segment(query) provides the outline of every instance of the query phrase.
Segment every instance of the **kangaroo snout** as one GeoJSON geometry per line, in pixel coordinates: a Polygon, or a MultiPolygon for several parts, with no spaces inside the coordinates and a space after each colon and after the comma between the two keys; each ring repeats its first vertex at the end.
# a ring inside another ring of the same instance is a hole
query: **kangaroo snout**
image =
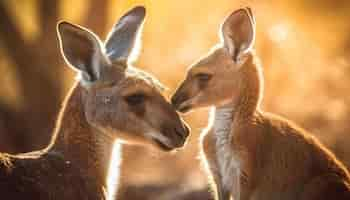
{"type": "Polygon", "coordinates": [[[174,110],[173,114],[174,114],[172,118],[166,121],[166,123],[162,124],[160,131],[161,135],[157,135],[153,138],[154,140],[162,150],[169,151],[171,151],[175,149],[181,148],[185,145],[188,138],[190,134],[190,129],[186,123],[182,120],[178,114],[174,110]]]}
{"type": "Polygon", "coordinates": [[[179,94],[177,91],[171,98],[171,103],[177,110],[177,108],[182,101],[183,97],[180,95],[179,94]]]}
{"type": "Polygon", "coordinates": [[[171,102],[175,109],[183,113],[184,113],[190,110],[191,109],[191,105],[187,103],[186,102],[190,99],[188,95],[180,90],[177,90],[175,94],[172,96],[171,101],[171,102]]]}
{"type": "Polygon", "coordinates": [[[173,141],[175,148],[180,148],[184,146],[190,134],[190,130],[187,124],[182,120],[180,121],[183,123],[178,124],[173,130],[174,132],[173,137],[173,141]]]}
{"type": "Polygon", "coordinates": [[[190,134],[190,129],[188,125],[184,122],[182,122],[181,127],[175,129],[177,133],[181,135],[183,140],[185,141],[183,142],[185,142],[190,134]]]}

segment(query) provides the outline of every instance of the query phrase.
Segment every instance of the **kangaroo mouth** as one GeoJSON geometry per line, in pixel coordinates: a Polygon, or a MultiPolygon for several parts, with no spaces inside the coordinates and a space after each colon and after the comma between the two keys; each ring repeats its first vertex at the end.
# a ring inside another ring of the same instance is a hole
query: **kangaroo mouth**
{"type": "Polygon", "coordinates": [[[188,127],[186,126],[184,126],[184,130],[177,128],[171,130],[166,131],[166,132],[168,136],[158,137],[154,137],[153,140],[156,146],[160,148],[161,150],[166,151],[172,151],[178,149],[180,149],[184,147],[189,135],[190,131],[188,127]]]}
{"type": "Polygon", "coordinates": [[[181,93],[177,93],[172,97],[171,102],[175,109],[182,113],[185,113],[191,110],[192,109],[192,105],[193,97],[191,97],[187,95],[181,95],[181,93]]]}
{"type": "Polygon", "coordinates": [[[192,107],[192,106],[188,104],[187,105],[185,101],[184,103],[180,104],[177,108],[178,111],[182,113],[186,113],[190,111],[192,107]]]}
{"type": "Polygon", "coordinates": [[[162,150],[165,151],[171,151],[175,149],[177,148],[175,147],[174,147],[169,144],[165,142],[163,142],[158,139],[154,139],[155,144],[162,150]]]}
{"type": "Polygon", "coordinates": [[[192,105],[192,98],[188,99],[187,99],[181,102],[177,102],[173,103],[173,105],[175,108],[177,110],[182,113],[186,113],[190,111],[191,110],[193,106],[192,105]]]}

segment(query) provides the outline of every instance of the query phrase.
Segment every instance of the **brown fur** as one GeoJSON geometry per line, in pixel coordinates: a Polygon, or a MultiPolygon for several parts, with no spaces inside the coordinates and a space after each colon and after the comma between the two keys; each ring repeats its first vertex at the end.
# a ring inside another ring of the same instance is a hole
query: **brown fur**
{"type": "MultiPolygon", "coordinates": [[[[145,9],[141,7],[136,7],[121,18],[121,22],[117,23],[106,42],[107,50],[95,35],[82,27],[65,22],[59,23],[58,30],[62,52],[68,64],[81,74],[79,82],[74,85],[64,101],[51,142],[46,149],[38,151],[16,155],[0,154],[0,190],[1,198],[8,199],[62,200],[60,199],[71,200],[83,199],[98,200],[106,198],[106,180],[114,142],[118,139],[128,143],[147,145],[166,151],[172,150],[183,146],[189,134],[189,130],[172,106],[162,95],[159,90],[159,82],[149,75],[128,65],[128,57],[133,47],[135,38],[145,15],[145,9]]],[[[119,170],[119,166],[110,166],[115,170],[119,170]]],[[[116,183],[120,180],[112,180],[116,183]]]]}
{"type": "MultiPolygon", "coordinates": [[[[291,122],[274,115],[266,113],[256,108],[258,100],[250,104],[249,99],[259,99],[259,93],[254,92],[256,86],[251,86],[247,85],[246,90],[240,98],[240,104],[235,106],[234,120],[232,125],[234,132],[232,135],[232,149],[242,163],[241,192],[241,199],[333,199],[350,199],[350,177],[348,172],[344,165],[339,162],[334,155],[315,138],[291,122]],[[255,111],[248,114],[251,109],[255,111]],[[249,96],[254,93],[257,96],[249,96]]],[[[221,155],[216,155],[215,148],[215,137],[209,132],[204,138],[202,144],[202,148],[210,168],[217,168],[215,158],[221,155]]],[[[253,73],[245,75],[248,79],[246,81],[250,83],[253,76],[257,81],[260,77],[255,71],[246,71],[241,73],[253,73]]],[[[245,66],[245,69],[250,67],[253,68],[258,67],[251,63],[250,66],[245,66]]],[[[216,174],[215,170],[211,170],[212,173],[216,174]]],[[[218,176],[226,176],[222,174],[218,176]]]]}
{"type": "Polygon", "coordinates": [[[105,148],[112,149],[112,143],[98,144],[95,138],[99,137],[94,130],[90,128],[83,116],[84,116],[80,94],[82,89],[78,86],[73,88],[71,94],[68,95],[57,122],[57,127],[53,137],[52,143],[45,149],[38,151],[22,154],[15,155],[1,154],[0,171],[0,190],[3,198],[8,199],[73,199],[104,199],[105,178],[108,165],[99,157],[100,149],[105,148]]]}
{"type": "MultiPolygon", "coordinates": [[[[184,112],[193,108],[213,105],[216,107],[215,118],[220,110],[231,108],[231,112],[227,113],[229,124],[219,131],[215,132],[224,122],[219,118],[211,121],[201,140],[203,160],[217,193],[217,198],[221,200],[228,200],[231,196],[236,200],[293,200],[297,199],[312,200],[350,199],[350,177],[349,173],[342,163],[323,145],[313,136],[286,119],[262,111],[259,107],[260,101],[262,97],[263,81],[261,70],[256,57],[250,50],[236,59],[243,61],[240,65],[232,58],[233,54],[226,49],[232,47],[224,43],[224,47],[219,47],[191,67],[186,79],[176,92],[172,100],[174,105],[184,112]],[[204,71],[212,76],[205,87],[198,87],[199,80],[194,74],[198,71],[204,71]],[[233,180],[233,185],[226,186],[229,180],[233,180]],[[224,146],[228,147],[225,152],[221,151],[224,146]],[[238,174],[231,170],[238,170],[238,174]]],[[[252,21],[251,11],[242,9],[233,13],[229,18],[237,14],[241,17],[246,13],[252,21]]],[[[236,26],[230,32],[229,36],[235,39],[234,33],[236,26]]],[[[239,34],[248,34],[246,28],[239,34]]],[[[233,46],[238,46],[234,41],[233,46]]]]}

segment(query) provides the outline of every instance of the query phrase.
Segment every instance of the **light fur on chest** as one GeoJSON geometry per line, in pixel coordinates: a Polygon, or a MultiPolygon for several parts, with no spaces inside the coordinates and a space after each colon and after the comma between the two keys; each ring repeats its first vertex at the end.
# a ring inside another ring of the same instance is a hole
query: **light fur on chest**
{"type": "Polygon", "coordinates": [[[224,188],[230,191],[235,198],[233,199],[239,199],[240,187],[240,163],[232,147],[232,142],[234,131],[232,126],[233,120],[233,108],[231,107],[219,108],[215,110],[213,126],[214,133],[216,140],[215,148],[216,148],[217,161],[219,170],[221,177],[221,183],[224,188]]]}

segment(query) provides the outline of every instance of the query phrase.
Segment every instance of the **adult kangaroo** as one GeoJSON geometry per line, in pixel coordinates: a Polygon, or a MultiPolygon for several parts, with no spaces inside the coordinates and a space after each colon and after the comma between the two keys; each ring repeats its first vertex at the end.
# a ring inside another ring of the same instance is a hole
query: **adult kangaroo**
{"type": "Polygon", "coordinates": [[[217,192],[217,198],[221,200],[229,200],[232,196],[234,200],[330,200],[334,199],[341,200],[350,199],[350,182],[349,173],[342,163],[323,145],[314,137],[293,123],[280,117],[262,111],[259,106],[262,98],[263,84],[262,70],[252,49],[255,37],[255,21],[250,8],[236,10],[226,18],[221,28],[221,43],[210,51],[210,53],[191,66],[187,73],[186,79],[181,84],[172,98],[172,102],[179,111],[185,112],[195,108],[213,106],[209,126],[202,134],[202,159],[217,192]]]}
{"type": "MultiPolygon", "coordinates": [[[[122,17],[109,34],[103,45],[95,34],[82,27],[65,22],[60,22],[57,27],[62,53],[66,61],[79,75],[77,83],[72,87],[63,104],[51,142],[47,148],[39,151],[16,155],[0,154],[0,191],[1,199],[67,200],[87,199],[92,200],[106,199],[106,179],[114,141],[119,139],[127,143],[151,146],[165,151],[169,151],[183,146],[189,134],[189,130],[171,105],[161,94],[161,84],[153,77],[129,65],[128,61],[145,16],[145,7],[135,7],[122,17]]],[[[118,170],[118,166],[113,166],[118,170]]]]}

